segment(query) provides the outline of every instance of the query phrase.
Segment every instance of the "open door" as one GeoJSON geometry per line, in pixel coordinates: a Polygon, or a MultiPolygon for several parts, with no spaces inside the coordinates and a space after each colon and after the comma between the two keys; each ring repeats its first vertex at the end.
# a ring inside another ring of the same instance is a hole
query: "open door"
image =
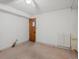
{"type": "Polygon", "coordinates": [[[29,19],[29,41],[34,42],[36,41],[36,19],[37,18],[33,17],[29,19]]]}

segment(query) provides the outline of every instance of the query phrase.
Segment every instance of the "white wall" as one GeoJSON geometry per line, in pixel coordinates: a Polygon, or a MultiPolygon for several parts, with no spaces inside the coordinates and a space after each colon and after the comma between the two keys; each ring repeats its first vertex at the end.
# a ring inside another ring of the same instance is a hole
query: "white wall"
{"type": "Polygon", "coordinates": [[[0,5],[0,10],[4,10],[11,13],[22,16],[26,17],[30,17],[30,15],[24,12],[11,7],[7,5],[1,4],[0,5]]]}
{"type": "Polygon", "coordinates": [[[37,37],[37,42],[40,42],[45,43],[51,45],[59,46],[66,47],[70,47],[70,35],[73,35],[75,39],[76,37],[77,39],[77,11],[75,8],[74,10],[68,9],[65,9],[57,11],[47,13],[40,15],[37,16],[37,35],[36,39],[37,37]]]}
{"type": "Polygon", "coordinates": [[[18,40],[17,43],[21,43],[28,40],[28,20],[22,17],[17,16],[13,15],[0,11],[0,50],[10,47],[12,45],[16,39],[18,40]]]}

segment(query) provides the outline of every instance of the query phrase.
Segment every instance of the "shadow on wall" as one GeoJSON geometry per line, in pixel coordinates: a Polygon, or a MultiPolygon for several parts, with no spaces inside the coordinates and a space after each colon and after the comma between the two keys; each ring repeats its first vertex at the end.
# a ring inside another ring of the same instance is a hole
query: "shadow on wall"
{"type": "Polygon", "coordinates": [[[15,16],[23,17],[27,19],[29,18],[18,14],[17,14],[10,12],[9,12],[5,10],[0,9],[1,12],[8,13],[15,16]]]}
{"type": "Polygon", "coordinates": [[[0,0],[0,3],[5,4],[11,3],[12,2],[17,0],[0,0]]]}

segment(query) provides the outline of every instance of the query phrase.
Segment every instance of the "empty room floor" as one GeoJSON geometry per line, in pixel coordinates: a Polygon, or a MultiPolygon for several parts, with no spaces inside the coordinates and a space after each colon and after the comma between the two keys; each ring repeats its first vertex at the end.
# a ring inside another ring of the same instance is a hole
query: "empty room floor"
{"type": "Polygon", "coordinates": [[[69,50],[58,48],[45,45],[39,43],[35,43],[27,42],[28,43],[24,43],[17,46],[13,48],[10,48],[2,52],[0,52],[0,59],[77,59],[77,56],[75,52],[69,50]]]}

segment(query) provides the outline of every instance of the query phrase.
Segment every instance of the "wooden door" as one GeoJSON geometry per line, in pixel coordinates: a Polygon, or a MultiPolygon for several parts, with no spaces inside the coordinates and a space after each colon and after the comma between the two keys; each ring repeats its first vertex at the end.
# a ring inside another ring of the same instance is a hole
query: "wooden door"
{"type": "Polygon", "coordinates": [[[36,18],[30,18],[29,21],[29,41],[34,42],[36,41],[36,18]]]}

